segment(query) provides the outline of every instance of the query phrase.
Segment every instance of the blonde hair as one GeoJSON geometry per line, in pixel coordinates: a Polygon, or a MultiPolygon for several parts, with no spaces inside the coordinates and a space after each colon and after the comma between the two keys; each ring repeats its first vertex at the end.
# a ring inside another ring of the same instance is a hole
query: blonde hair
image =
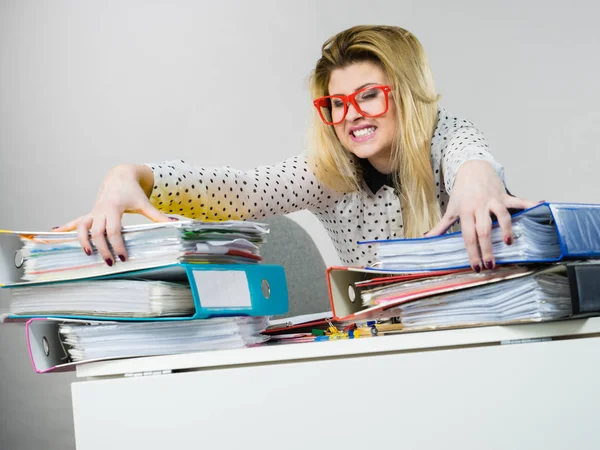
{"type": "MultiPolygon", "coordinates": [[[[314,99],[328,94],[328,88],[331,72],[356,62],[370,61],[379,65],[388,79],[391,89],[391,99],[397,110],[397,132],[392,145],[391,161],[395,188],[401,195],[405,237],[419,237],[432,228],[440,219],[440,209],[436,196],[436,191],[430,157],[430,146],[437,119],[437,97],[430,68],[422,46],[414,35],[402,28],[390,26],[356,26],[331,37],[322,45],[322,54],[311,77],[311,92],[314,99]]],[[[309,154],[309,163],[321,182],[340,192],[356,192],[361,190],[362,175],[355,156],[344,149],[336,135],[333,127],[324,124],[314,110],[313,134],[309,154]]]]}

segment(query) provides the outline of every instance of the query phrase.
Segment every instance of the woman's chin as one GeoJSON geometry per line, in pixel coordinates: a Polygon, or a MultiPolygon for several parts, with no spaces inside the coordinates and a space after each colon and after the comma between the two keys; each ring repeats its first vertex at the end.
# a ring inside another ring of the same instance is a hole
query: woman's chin
{"type": "Polygon", "coordinates": [[[352,145],[349,150],[357,157],[361,159],[366,159],[374,157],[381,153],[381,149],[370,146],[360,146],[352,145]]]}

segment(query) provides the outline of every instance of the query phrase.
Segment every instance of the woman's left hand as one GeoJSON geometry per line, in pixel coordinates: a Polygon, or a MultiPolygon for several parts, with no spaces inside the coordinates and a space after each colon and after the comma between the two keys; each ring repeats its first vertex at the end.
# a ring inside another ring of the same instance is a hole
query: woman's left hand
{"type": "Polygon", "coordinates": [[[492,249],[491,232],[492,225],[491,212],[495,215],[503,234],[503,239],[506,245],[511,245],[513,240],[511,216],[507,208],[526,209],[534,206],[538,203],[511,196],[507,194],[504,184],[489,162],[478,160],[472,160],[462,164],[458,170],[446,212],[438,224],[424,235],[428,237],[439,235],[447,231],[459,219],[471,267],[478,273],[484,267],[491,269],[496,265],[492,249]]]}

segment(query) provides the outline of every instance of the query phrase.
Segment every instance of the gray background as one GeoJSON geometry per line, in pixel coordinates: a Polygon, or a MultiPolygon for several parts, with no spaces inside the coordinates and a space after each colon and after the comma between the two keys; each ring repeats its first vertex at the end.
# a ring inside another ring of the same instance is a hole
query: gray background
{"type": "MultiPolygon", "coordinates": [[[[92,205],[98,187],[106,171],[115,164],[181,159],[205,166],[229,165],[242,169],[275,162],[303,151],[311,107],[306,81],[325,39],[348,26],[364,23],[401,25],[418,35],[428,54],[444,107],[473,122],[485,133],[496,156],[504,165],[510,190],[531,200],[597,202],[598,120],[599,31],[596,24],[600,10],[597,2],[424,0],[378,1],[337,0],[269,1],[43,1],[13,0],[0,3],[0,228],[48,229],[86,212],[92,205]]],[[[0,449],[66,449],[74,447],[69,386],[70,374],[35,375],[29,365],[22,326],[0,325],[0,449]]],[[[308,212],[290,215],[313,235],[328,266],[340,262],[322,227],[308,212]]],[[[127,224],[141,220],[128,217],[127,224]]]]}

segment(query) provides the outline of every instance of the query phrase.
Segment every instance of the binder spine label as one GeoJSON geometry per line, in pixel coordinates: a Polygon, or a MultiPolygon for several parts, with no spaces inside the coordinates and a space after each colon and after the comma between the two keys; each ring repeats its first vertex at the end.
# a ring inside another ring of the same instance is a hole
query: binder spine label
{"type": "Polygon", "coordinates": [[[196,290],[201,306],[207,308],[251,308],[252,304],[249,289],[247,277],[245,271],[235,270],[224,271],[214,270],[208,270],[204,271],[192,271],[196,290]]]}
{"type": "Polygon", "coordinates": [[[553,204],[549,204],[555,221],[561,243],[561,249],[564,257],[583,257],[587,258],[600,256],[600,205],[553,204]]]}

